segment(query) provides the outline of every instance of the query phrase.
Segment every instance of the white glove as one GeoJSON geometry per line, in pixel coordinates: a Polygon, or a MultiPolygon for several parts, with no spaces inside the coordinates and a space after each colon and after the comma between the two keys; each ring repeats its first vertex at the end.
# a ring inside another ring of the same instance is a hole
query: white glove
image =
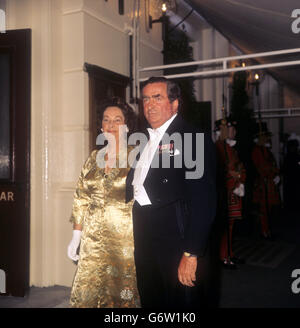
{"type": "Polygon", "coordinates": [[[276,185],[280,182],[280,176],[276,176],[273,180],[276,185]]]}
{"type": "Polygon", "coordinates": [[[76,261],[78,261],[79,257],[80,256],[76,254],[76,252],[78,248],[80,243],[81,235],[82,232],[79,230],[73,230],[73,236],[71,241],[68,247],[68,256],[71,260],[76,261]]]}
{"type": "Polygon", "coordinates": [[[236,140],[227,138],[226,141],[227,144],[231,147],[235,146],[236,142],[236,140]]]}
{"type": "Polygon", "coordinates": [[[233,194],[234,193],[240,197],[243,197],[245,194],[244,184],[240,184],[239,187],[238,187],[233,190],[233,194]]]}

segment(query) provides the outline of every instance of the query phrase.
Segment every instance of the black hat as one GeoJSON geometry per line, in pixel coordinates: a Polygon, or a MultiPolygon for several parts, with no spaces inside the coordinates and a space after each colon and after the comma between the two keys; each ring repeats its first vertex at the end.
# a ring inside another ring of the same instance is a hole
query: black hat
{"type": "Polygon", "coordinates": [[[289,139],[287,142],[287,146],[290,147],[294,147],[298,148],[299,147],[299,143],[297,139],[289,139]]]}
{"type": "Polygon", "coordinates": [[[255,135],[256,137],[265,135],[266,136],[272,136],[273,134],[269,131],[267,127],[267,123],[265,122],[257,122],[255,128],[255,135]]]}
{"type": "Polygon", "coordinates": [[[219,131],[221,127],[221,125],[226,125],[228,127],[232,126],[235,127],[237,126],[237,121],[233,119],[233,117],[232,116],[228,116],[228,117],[225,118],[227,119],[220,119],[216,121],[215,122],[215,127],[214,131],[219,131]]]}

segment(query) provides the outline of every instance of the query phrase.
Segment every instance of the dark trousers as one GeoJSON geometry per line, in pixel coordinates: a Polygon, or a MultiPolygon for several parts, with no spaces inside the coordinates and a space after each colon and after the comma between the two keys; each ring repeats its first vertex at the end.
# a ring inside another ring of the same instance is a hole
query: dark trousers
{"type": "Polygon", "coordinates": [[[184,251],[182,234],[180,232],[176,215],[176,207],[174,203],[164,207],[156,208],[152,206],[141,206],[135,201],[133,208],[133,221],[135,248],[135,260],[137,276],[137,283],[139,292],[141,299],[141,304],[143,308],[171,308],[184,309],[199,308],[205,300],[203,294],[203,267],[203,259],[198,259],[197,274],[197,281],[195,287],[183,286],[178,279],[178,267],[184,251]]]}

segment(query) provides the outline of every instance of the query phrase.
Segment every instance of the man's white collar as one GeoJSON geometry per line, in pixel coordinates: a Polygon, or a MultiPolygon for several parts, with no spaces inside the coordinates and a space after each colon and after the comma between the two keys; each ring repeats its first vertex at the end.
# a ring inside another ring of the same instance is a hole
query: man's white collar
{"type": "Polygon", "coordinates": [[[157,128],[156,129],[148,128],[147,129],[150,135],[150,138],[153,134],[153,136],[158,135],[163,135],[169,126],[175,118],[177,115],[177,113],[175,113],[171,118],[164,123],[164,124],[157,128]]]}

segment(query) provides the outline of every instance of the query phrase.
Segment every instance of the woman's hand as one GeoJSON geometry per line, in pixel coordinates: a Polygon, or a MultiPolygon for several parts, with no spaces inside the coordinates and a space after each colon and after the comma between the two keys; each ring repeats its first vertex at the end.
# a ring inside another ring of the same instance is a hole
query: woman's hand
{"type": "Polygon", "coordinates": [[[71,260],[76,261],[78,261],[79,257],[79,255],[77,255],[77,250],[79,246],[81,237],[81,230],[73,230],[73,236],[71,241],[69,245],[68,246],[68,256],[71,260]]]}

